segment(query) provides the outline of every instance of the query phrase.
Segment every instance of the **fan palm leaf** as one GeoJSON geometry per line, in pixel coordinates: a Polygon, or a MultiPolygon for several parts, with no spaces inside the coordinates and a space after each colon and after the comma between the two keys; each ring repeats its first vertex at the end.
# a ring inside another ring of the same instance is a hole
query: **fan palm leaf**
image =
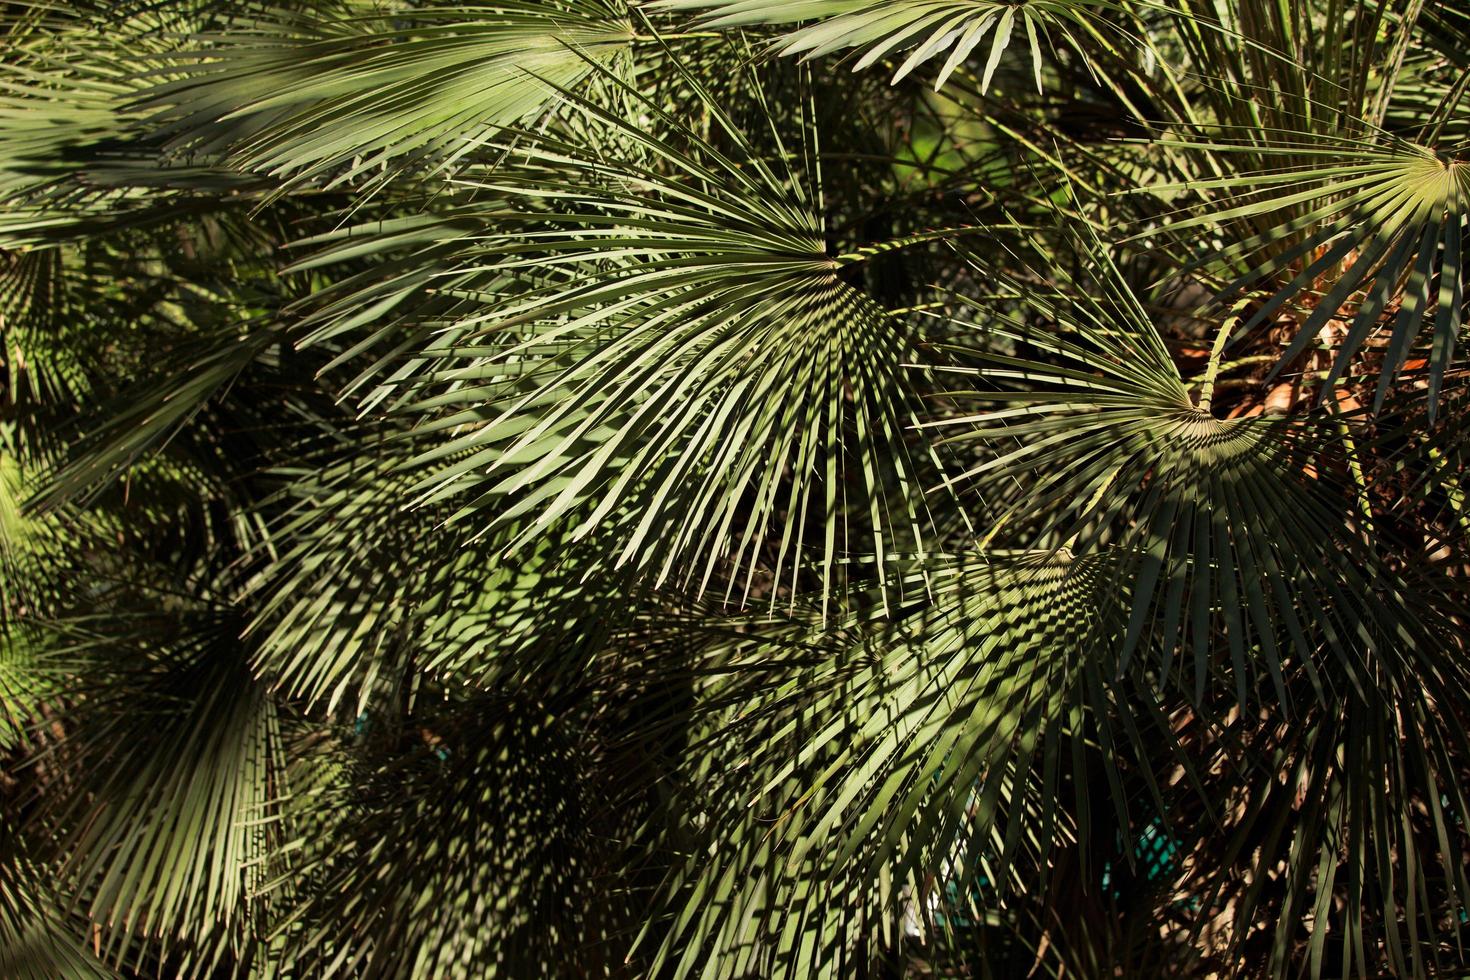
{"type": "MultiPolygon", "coordinates": [[[[487,704],[467,707],[464,717],[423,718],[412,736],[418,744],[383,767],[322,796],[319,806],[351,808],[339,827],[338,846],[320,854],[320,881],[276,927],[301,931],[286,954],[266,976],[435,975],[519,976],[556,971],[570,947],[583,941],[576,932],[597,842],[577,829],[587,814],[585,780],[567,743],[575,736],[565,721],[548,714],[505,713],[487,704]]],[[[591,919],[612,910],[589,910],[591,919]]]]}
{"type": "Polygon", "coordinates": [[[985,90],[1013,39],[1024,32],[1038,85],[1042,74],[1043,42],[1078,45],[1074,32],[1110,47],[1105,31],[1115,32],[1105,15],[1121,8],[1102,0],[1029,0],[1018,4],[995,0],[818,0],[661,0],[654,9],[674,11],[703,11],[698,22],[707,28],[732,29],[762,25],[784,25],[814,21],[776,40],[776,53],[816,58],[855,47],[862,52],[852,69],[861,71],[889,55],[907,54],[892,78],[896,84],[921,64],[945,56],[935,83],[936,89],[976,51],[986,51],[981,90],[985,90]]]}
{"type": "MultiPolygon", "coordinates": [[[[1051,796],[1078,751],[1112,724],[1111,694],[1123,608],[1111,599],[1109,557],[1019,556],[933,558],[905,574],[911,597],[880,619],[882,604],[839,625],[854,636],[850,645],[832,644],[823,634],[742,641],[705,692],[712,709],[729,713],[710,738],[708,769],[693,776],[705,809],[711,851],[673,879],[675,918],[661,955],[679,975],[841,976],[872,957],[907,913],[934,929],[935,908],[951,908],[943,888],[963,897],[980,881],[993,890],[1042,888],[1026,875],[1047,865],[1050,850],[1075,832],[1051,796]]],[[[1118,736],[1127,744],[1150,722],[1136,718],[1118,736]]]]}
{"type": "Polygon", "coordinates": [[[622,4],[600,0],[559,0],[553,3],[503,3],[473,6],[423,6],[387,13],[345,7],[308,19],[287,11],[237,21],[181,65],[181,78],[161,82],[138,99],[138,110],[151,113],[154,131],[171,136],[174,150],[223,157],[239,168],[300,180],[344,181],[417,162],[446,167],[498,128],[523,122],[543,111],[559,89],[574,88],[626,52],[634,33],[622,4]]]}
{"type": "MultiPolygon", "coordinates": [[[[292,502],[268,524],[259,551],[270,553],[263,566],[249,565],[241,586],[242,597],[262,596],[248,633],[258,641],[253,663],[279,687],[310,704],[325,702],[329,710],[355,695],[357,711],[365,710],[370,695],[397,694],[398,685],[415,670],[483,688],[538,674],[548,679],[583,660],[632,608],[636,591],[626,577],[612,572],[592,583],[559,564],[567,545],[551,537],[488,579],[484,572],[505,544],[504,536],[482,537],[435,528],[423,511],[408,511],[381,493],[385,484],[408,490],[413,477],[349,463],[330,463],[318,471],[297,475],[283,495],[292,502]]],[[[262,510],[274,513],[273,499],[262,510]]]]}
{"type": "Polygon", "coordinates": [[[60,913],[51,906],[52,897],[42,880],[42,873],[24,847],[19,829],[6,822],[1,826],[3,843],[0,847],[0,967],[6,976],[22,980],[102,980],[113,976],[85,950],[60,913]]]}
{"type": "MultiPolygon", "coordinates": [[[[68,737],[65,751],[80,753],[90,777],[64,798],[53,801],[57,831],[66,842],[68,880],[106,941],[110,955],[127,956],[131,934],[159,936],[162,954],[182,976],[209,976],[229,950],[241,956],[263,931],[259,908],[248,912],[251,897],[269,872],[264,864],[274,835],[282,763],[275,709],[262,686],[247,673],[231,619],[206,616],[163,658],[138,650],[131,669],[119,670],[111,693],[93,694],[94,709],[68,737]]],[[[119,640],[84,638],[83,647],[100,653],[119,640]]],[[[95,671],[72,680],[72,691],[97,679],[95,671]]],[[[155,639],[142,622],[137,639],[155,639]]]]}
{"type": "MultiPolygon", "coordinates": [[[[776,569],[793,571],[811,550],[829,581],[847,541],[848,495],[863,496],[878,552],[922,534],[922,510],[913,489],[917,471],[903,431],[913,417],[899,381],[907,327],[838,275],[867,254],[829,255],[815,174],[764,162],[750,139],[704,93],[700,96],[739,155],[727,155],[677,121],[660,114],[671,135],[655,135],[568,93],[610,149],[594,157],[578,147],[546,136],[518,153],[549,171],[465,179],[500,205],[399,224],[386,235],[374,224],[335,234],[326,252],[300,265],[309,269],[378,249],[411,247],[455,253],[434,288],[457,303],[447,312],[432,309],[433,345],[412,352],[384,385],[417,424],[413,439],[438,438],[408,462],[423,475],[415,489],[421,504],[462,501],[450,521],[474,520],[490,530],[521,522],[519,542],[561,525],[578,541],[615,523],[616,562],[650,572],[656,580],[709,581],[722,558],[753,574],[759,542],[777,535],[776,569]],[[508,230],[486,236],[468,231],[488,224],[508,230]],[[577,186],[568,186],[564,167],[575,167],[577,186]]],[[[419,272],[352,291],[327,308],[309,342],[340,338],[362,321],[336,311],[396,308],[422,288],[419,272]]]]}
{"type": "MultiPolygon", "coordinates": [[[[1142,646],[1160,648],[1166,675],[1178,648],[1192,650],[1197,698],[1206,686],[1218,612],[1225,619],[1238,696],[1246,702],[1251,662],[1266,668],[1282,701],[1286,701],[1280,663],[1287,650],[1311,664],[1318,649],[1331,649],[1356,683],[1368,683],[1346,651],[1402,645],[1428,648],[1418,619],[1403,606],[1417,588],[1378,564],[1359,538],[1346,473],[1350,465],[1334,424],[1309,416],[1218,419],[1211,411],[1212,378],[1189,390],[1150,316],[1103,255],[1097,296],[1078,290],[1048,300],[1032,290],[1020,300],[1042,317],[1037,326],[992,311],[979,336],[1045,352],[1045,360],[998,352],[995,347],[963,349],[979,366],[950,369],[976,378],[978,391],[951,396],[990,405],[982,411],[931,423],[931,428],[963,427],[950,439],[988,446],[980,461],[955,479],[1006,481],[1026,476],[1028,508],[1047,517],[1032,530],[1035,546],[1068,546],[1080,555],[1115,547],[1127,555],[1119,580],[1132,590],[1130,622],[1123,643],[1125,657],[1142,646]]],[[[1218,327],[1223,339],[1235,326],[1227,316],[1218,327]]]]}
{"type": "MultiPolygon", "coordinates": [[[[1378,372],[1374,406],[1379,408],[1420,334],[1428,333],[1430,404],[1436,402],[1461,329],[1464,301],[1462,247],[1470,205],[1470,165],[1451,148],[1439,151],[1412,145],[1379,149],[1349,143],[1336,150],[1318,139],[1315,145],[1266,150],[1254,145],[1239,149],[1268,164],[1273,157],[1317,157],[1321,162],[1198,181],[1158,190],[1242,195],[1244,203],[1226,203],[1168,225],[1170,235],[1191,234],[1204,227],[1286,213],[1289,218],[1258,233],[1207,251],[1195,264],[1220,270],[1251,263],[1225,287],[1221,299],[1230,300],[1261,282],[1270,284],[1271,293],[1239,327],[1241,334],[1253,330],[1283,309],[1302,309],[1301,325],[1280,359],[1283,368],[1317,341],[1325,328],[1339,320],[1343,327],[1331,368],[1319,383],[1326,393],[1344,376],[1372,333],[1382,332],[1388,342],[1378,372]]],[[[1231,143],[1209,145],[1212,152],[1230,153],[1231,143]]]]}

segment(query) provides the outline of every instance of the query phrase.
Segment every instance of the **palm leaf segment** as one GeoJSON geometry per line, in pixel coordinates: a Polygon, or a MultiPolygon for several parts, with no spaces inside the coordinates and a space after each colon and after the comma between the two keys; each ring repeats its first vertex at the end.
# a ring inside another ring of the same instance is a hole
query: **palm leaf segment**
{"type": "Polygon", "coordinates": [[[447,511],[405,512],[399,499],[407,496],[413,475],[391,472],[392,465],[365,467],[356,462],[328,464],[296,479],[281,496],[279,516],[268,526],[267,542],[281,542],[272,558],[242,582],[242,594],[261,597],[251,629],[258,642],[252,663],[291,695],[332,708],[356,693],[360,712],[375,691],[395,694],[409,667],[485,689],[522,669],[545,668],[548,649],[567,659],[593,648],[604,634],[595,624],[610,625],[629,604],[628,576],[604,575],[585,582],[569,555],[591,562],[597,558],[549,534],[521,553],[515,563],[498,563],[497,554],[514,531],[486,536],[439,526],[447,511]],[[397,488],[398,495],[384,495],[383,487],[397,488]]]}
{"type": "Polygon", "coordinates": [[[74,980],[101,980],[112,975],[86,952],[54,904],[42,871],[22,846],[23,837],[7,818],[0,818],[0,969],[6,977],[18,980],[55,980],[58,976],[74,980]]]}
{"type": "Polygon", "coordinates": [[[67,736],[66,750],[85,762],[87,777],[48,804],[68,857],[64,878],[106,940],[105,955],[121,959],[135,952],[133,940],[148,934],[159,939],[156,951],[183,975],[204,975],[231,955],[247,959],[263,934],[265,906],[257,894],[271,874],[268,860],[278,842],[282,765],[276,710],[263,685],[251,677],[237,639],[240,623],[227,613],[199,612],[174,647],[161,653],[145,646],[158,639],[145,622],[134,634],[83,636],[75,655],[94,657],[89,676],[110,672],[108,697],[94,698],[82,720],[67,736]]]}
{"type": "MultiPolygon", "coordinates": [[[[28,402],[37,408],[53,404],[69,406],[82,402],[88,390],[88,364],[67,342],[87,315],[67,288],[69,272],[58,251],[0,252],[0,341],[7,352],[5,368],[6,395],[14,402],[28,402]]],[[[8,442],[33,441],[41,436],[35,420],[22,416],[8,442]]]]}
{"type": "MultiPolygon", "coordinates": [[[[914,422],[902,393],[907,329],[837,274],[862,255],[829,256],[814,175],[767,165],[747,136],[704,94],[703,100],[739,153],[728,156],[669,116],[659,118],[675,134],[666,141],[569,95],[608,149],[593,155],[578,146],[543,137],[527,150],[526,172],[471,179],[502,208],[469,208],[446,218],[407,223],[383,244],[454,255],[435,290],[461,302],[419,326],[430,341],[383,381],[404,411],[419,419],[413,440],[440,439],[408,462],[424,475],[417,488],[421,504],[462,501],[454,520],[474,519],[491,528],[520,524],[519,542],[561,525],[576,539],[609,533],[617,563],[707,583],[722,558],[753,571],[760,557],[792,571],[811,551],[820,554],[827,579],[846,548],[848,495],[863,494],[880,556],[900,537],[912,547],[921,515],[904,429],[914,422]],[[772,556],[755,550],[774,534],[780,543],[772,556]]],[[[362,308],[393,309],[418,293],[422,279],[413,274],[354,291],[325,309],[312,343],[356,329],[362,308]]],[[[373,249],[376,224],[342,234],[346,241],[306,264],[313,267],[373,249]]],[[[395,317],[372,335],[385,340],[403,322],[395,317]]]]}
{"type": "Polygon", "coordinates": [[[1213,842],[1223,860],[1196,883],[1205,903],[1238,884],[1230,879],[1249,868],[1251,885],[1238,893],[1235,923],[1275,922],[1270,950],[1272,971],[1285,976],[1304,920],[1327,921],[1336,902],[1346,904],[1340,927],[1313,930],[1294,954],[1308,962],[1314,975],[1371,976],[1380,955],[1400,976],[1456,974],[1464,941],[1464,916],[1443,916],[1425,896],[1434,895],[1439,908],[1465,908],[1470,895],[1459,815],[1469,812],[1465,785],[1455,761],[1467,748],[1464,727],[1444,706],[1457,699],[1467,683],[1462,669],[1447,678],[1420,671],[1382,680],[1387,700],[1349,696],[1337,703],[1308,711],[1295,725],[1277,727],[1239,720],[1224,728],[1224,745],[1244,736],[1247,748],[1225,766],[1247,760],[1232,798],[1242,800],[1213,842]],[[1285,871],[1284,892],[1273,895],[1261,878],[1270,868],[1285,871]]]}
{"type": "Polygon", "coordinates": [[[174,136],[173,149],[226,157],[237,167],[301,179],[327,176],[342,182],[418,160],[445,167],[500,127],[521,122],[543,110],[559,88],[574,88],[586,80],[597,65],[610,66],[627,48],[633,33],[622,4],[601,0],[425,6],[371,17],[346,11],[335,19],[287,16],[238,25],[183,63],[183,78],[153,87],[138,108],[152,113],[155,132],[174,136]]]}
{"type": "Polygon", "coordinates": [[[143,126],[147,113],[137,106],[159,74],[168,74],[176,38],[200,26],[201,12],[169,10],[158,4],[24,4],[12,4],[0,13],[0,30],[10,29],[0,74],[0,238],[6,248],[70,240],[119,228],[178,219],[184,210],[226,210],[189,190],[217,193],[238,190],[248,178],[198,165],[198,160],[162,160],[159,140],[143,126]]]}
{"type": "Polygon", "coordinates": [[[1374,411],[1380,407],[1416,341],[1427,329],[1431,339],[1430,403],[1432,413],[1464,321],[1463,240],[1470,228],[1470,158],[1449,150],[1439,152],[1409,144],[1379,149],[1349,141],[1337,149],[1318,144],[1267,148],[1251,145],[1180,143],[1182,148],[1251,155],[1267,163],[1283,159],[1282,167],[1160,189],[1250,195],[1249,202],[1213,206],[1205,213],[1166,225],[1169,235],[1232,223],[1265,225],[1265,229],[1208,251],[1194,266],[1214,270],[1252,263],[1221,292],[1225,302],[1265,280],[1274,290],[1239,327],[1238,335],[1253,330],[1294,301],[1309,308],[1278,370],[1307,350],[1335,320],[1342,323],[1335,360],[1320,384],[1329,393],[1375,332],[1387,339],[1378,371],[1374,411]]]}
{"type": "Polygon", "coordinates": [[[582,934],[613,918],[615,901],[588,897],[600,869],[592,862],[598,841],[586,828],[596,822],[585,797],[589,779],[580,769],[571,726],[563,719],[485,700],[466,704],[458,716],[418,717],[412,744],[383,767],[329,787],[310,806],[321,815],[340,807],[354,817],[338,825],[333,841],[306,839],[309,857],[296,872],[313,883],[276,925],[277,934],[290,936],[284,952],[263,975],[272,977],[447,976],[511,977],[555,975],[564,964],[567,950],[606,936],[582,934]]]}
{"type": "Polygon", "coordinates": [[[928,60],[946,57],[935,82],[938,87],[977,50],[988,46],[981,89],[986,89],[1010,42],[1024,30],[1038,85],[1041,79],[1042,41],[1054,33],[1070,43],[1072,30],[1097,37],[1102,13],[1115,5],[1098,0],[1023,0],[1014,3],[997,0],[746,0],[662,0],[654,8],[675,11],[705,10],[700,22],[710,28],[735,28],[817,21],[794,31],[774,43],[777,52],[815,58],[852,48],[863,51],[853,68],[861,71],[889,55],[908,52],[892,78],[896,83],[928,60]]]}

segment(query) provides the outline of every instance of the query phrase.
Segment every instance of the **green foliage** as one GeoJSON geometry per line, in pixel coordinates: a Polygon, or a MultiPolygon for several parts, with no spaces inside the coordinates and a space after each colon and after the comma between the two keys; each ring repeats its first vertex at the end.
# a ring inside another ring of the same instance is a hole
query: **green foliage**
{"type": "Polygon", "coordinates": [[[1470,19],[1450,0],[1107,0],[511,0],[463,5],[415,0],[51,0],[0,3],[0,967],[4,977],[1441,977],[1470,971],[1470,714],[1466,262],[1470,222],[1470,19]]]}
{"type": "Polygon", "coordinates": [[[853,69],[864,70],[891,54],[908,52],[893,77],[895,84],[928,60],[946,56],[934,86],[938,87],[973,54],[983,54],[983,89],[987,88],[1013,36],[1026,36],[1038,84],[1041,76],[1042,37],[1055,44],[1048,31],[1055,31],[1066,43],[1077,44],[1072,31],[1105,44],[1098,31],[1103,12],[1120,8],[1097,0],[1034,0],[1018,4],[993,0],[775,0],[663,0],[655,6],[672,11],[709,10],[702,23],[717,28],[793,24],[817,20],[777,40],[776,52],[815,58],[856,47],[863,50],[853,69]]]}
{"type": "Polygon", "coordinates": [[[231,19],[219,34],[198,34],[198,48],[175,53],[179,77],[146,89],[135,108],[149,115],[145,129],[162,137],[168,153],[221,157],[237,168],[301,180],[332,175],[322,186],[354,181],[406,158],[439,167],[449,166],[498,129],[539,114],[558,90],[578,88],[599,64],[609,64],[626,50],[633,34],[626,13],[604,0],[558,0],[488,5],[426,5],[376,10],[364,3],[326,4],[310,13],[279,9],[262,16],[231,19]]]}

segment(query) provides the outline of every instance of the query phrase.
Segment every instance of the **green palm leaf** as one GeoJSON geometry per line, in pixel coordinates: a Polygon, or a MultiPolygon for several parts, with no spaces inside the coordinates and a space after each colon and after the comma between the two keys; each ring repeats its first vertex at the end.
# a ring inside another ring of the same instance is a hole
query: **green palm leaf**
{"type": "Polygon", "coordinates": [[[562,721],[531,708],[487,699],[466,705],[460,715],[421,718],[410,736],[416,741],[399,756],[321,798],[321,807],[347,809],[334,846],[320,851],[321,868],[307,868],[319,882],[276,927],[296,933],[286,955],[267,976],[524,976],[556,973],[586,938],[577,933],[579,920],[611,917],[614,909],[585,907],[581,895],[592,885],[596,840],[580,828],[589,819],[585,776],[579,772],[573,731],[562,721]]]}
{"type": "Polygon", "coordinates": [[[109,690],[89,690],[97,669],[74,680],[71,690],[89,705],[80,725],[68,737],[66,750],[85,762],[86,778],[53,804],[57,829],[68,850],[64,881],[74,888],[111,955],[126,956],[135,936],[157,936],[161,955],[182,976],[210,976],[227,954],[244,955],[263,932],[263,909],[253,895],[269,877],[265,861],[276,837],[282,763],[275,709],[262,686],[247,673],[237,639],[238,622],[206,615],[163,657],[153,650],[128,650],[130,640],[156,641],[145,621],[136,638],[83,638],[76,649],[109,655],[114,676],[109,690]]]}
{"type": "Polygon", "coordinates": [[[54,904],[56,896],[46,893],[42,868],[38,868],[23,845],[22,835],[7,817],[0,817],[0,969],[4,976],[18,980],[102,980],[113,976],[84,949],[54,904]]]}
{"type": "MultiPolygon", "coordinates": [[[[1319,649],[1330,650],[1353,684],[1370,684],[1352,650],[1437,647],[1405,604],[1421,588],[1380,565],[1359,538],[1349,474],[1353,466],[1336,421],[1326,415],[1221,419],[1211,414],[1211,379],[1192,392],[1180,376],[1155,323],[1104,256],[1097,255],[1099,282],[1046,300],[1033,289],[1017,298],[1042,321],[1034,326],[990,310],[978,330],[989,346],[959,351],[979,364],[952,370],[976,377],[978,391],[952,396],[984,407],[974,414],[932,422],[932,428],[963,427],[951,440],[985,445],[981,460],[957,477],[995,486],[1025,478],[1027,512],[1045,517],[1027,532],[1032,547],[1069,547],[1081,555],[1116,548],[1123,554],[1118,582],[1131,591],[1131,615],[1123,645],[1125,658],[1140,647],[1160,649],[1165,677],[1178,650],[1192,651],[1197,700],[1208,684],[1219,621],[1232,624],[1226,632],[1238,698],[1246,702],[1256,665],[1268,672],[1280,700],[1287,701],[1280,663],[1289,653],[1311,667],[1319,649]],[[999,342],[1044,352],[1045,359],[1000,353],[999,342]]],[[[1235,323],[1226,317],[1219,328],[1223,340],[1235,323]]]]}
{"type": "MultiPolygon", "coordinates": [[[[708,773],[694,778],[710,848],[671,880],[675,918],[661,955],[678,976],[845,976],[844,964],[867,961],[907,912],[932,929],[934,909],[948,907],[945,888],[963,897],[981,880],[995,893],[1044,887],[1049,852],[1076,832],[1051,795],[1086,744],[1112,725],[1109,699],[1123,608],[1111,598],[1112,574],[1108,557],[1030,556],[999,558],[971,555],[922,562],[905,576],[913,597],[893,604],[891,621],[863,613],[839,625],[856,635],[848,646],[817,636],[762,642],[760,632],[738,646],[705,691],[717,726],[708,739],[708,773]]],[[[1123,740],[1129,744],[1151,722],[1140,717],[1123,740]]]]}
{"type": "Polygon", "coordinates": [[[165,161],[160,140],[142,128],[144,114],[131,104],[148,88],[148,76],[162,70],[170,45],[162,39],[199,24],[198,12],[161,10],[158,5],[66,5],[19,3],[0,11],[0,29],[10,27],[9,45],[0,66],[0,243],[9,248],[69,241],[128,227],[178,220],[183,213],[219,210],[219,204],[195,192],[230,194],[250,187],[249,179],[192,161],[165,161]]]}
{"type": "Polygon", "coordinates": [[[138,101],[140,111],[151,112],[154,131],[171,136],[174,149],[225,157],[239,167],[297,180],[318,179],[339,182],[414,164],[447,167],[500,127],[523,122],[541,112],[560,89],[577,87],[593,74],[594,65],[609,65],[626,51],[634,33],[621,4],[602,0],[559,0],[553,3],[504,2],[491,5],[422,6],[386,14],[343,8],[333,16],[304,18],[284,10],[271,17],[246,18],[222,35],[199,38],[208,44],[181,65],[182,78],[159,83],[138,101]]]}
{"type": "Polygon", "coordinates": [[[1418,337],[1428,334],[1431,406],[1436,402],[1459,337],[1464,301],[1462,245],[1470,224],[1470,165],[1461,152],[1406,145],[1377,148],[1349,142],[1334,148],[1321,139],[1316,144],[1268,149],[1219,143],[1206,148],[1215,153],[1241,152],[1268,163],[1274,158],[1313,158],[1313,162],[1160,188],[1201,194],[1219,191],[1242,196],[1243,202],[1224,201],[1195,216],[1166,225],[1170,236],[1234,222],[1264,221],[1266,230],[1211,248],[1194,263],[1195,267],[1234,272],[1251,262],[1222,292],[1225,301],[1264,282],[1272,292],[1238,329],[1243,335],[1284,309],[1301,309],[1301,325],[1281,359],[1280,371],[1310,346],[1329,323],[1341,320],[1345,328],[1335,343],[1336,358],[1319,387],[1325,394],[1343,377],[1372,334],[1381,333],[1388,343],[1379,369],[1374,409],[1379,408],[1418,337]]]}
{"type": "Polygon", "coordinates": [[[1284,729],[1243,718],[1222,727],[1220,748],[1245,761],[1232,790],[1243,803],[1221,830],[1216,852],[1195,884],[1207,906],[1223,894],[1237,895],[1232,913],[1238,922],[1264,923],[1271,943],[1262,967],[1280,975],[1298,955],[1315,975],[1367,975],[1381,957],[1403,976],[1453,972],[1464,931],[1463,916],[1442,914],[1443,908],[1470,908],[1470,881],[1466,881],[1464,819],[1468,800],[1455,761],[1467,744],[1463,721],[1437,706],[1466,682],[1457,668],[1444,673],[1386,668],[1376,690],[1344,693],[1341,702],[1308,711],[1296,725],[1284,729]],[[1284,889],[1269,889],[1262,875],[1284,868],[1284,889]],[[1302,922],[1313,923],[1302,949],[1302,922]]]}
{"type": "MultiPolygon", "coordinates": [[[[491,531],[518,525],[517,543],[562,526],[574,542],[597,534],[616,549],[615,564],[650,572],[657,581],[709,582],[724,558],[751,575],[761,540],[776,535],[775,569],[793,571],[809,552],[820,556],[823,579],[830,580],[847,542],[851,495],[863,501],[879,553],[922,534],[922,506],[912,491],[917,473],[903,429],[913,421],[899,368],[910,343],[907,326],[839,276],[867,254],[829,255],[815,174],[765,162],[748,136],[699,88],[694,89],[737,151],[730,156],[653,106],[646,107],[672,133],[657,136],[568,93],[606,149],[595,156],[575,145],[545,137],[521,151],[528,165],[471,183],[495,203],[446,216],[355,228],[330,237],[341,242],[300,267],[311,268],[381,250],[411,248],[445,269],[433,277],[436,292],[453,301],[414,326],[429,345],[374,362],[371,372],[388,376],[374,400],[389,394],[416,425],[414,467],[422,476],[415,489],[420,505],[461,502],[450,521],[472,520],[491,531]]],[[[309,342],[336,340],[363,324],[353,310],[394,311],[422,292],[424,264],[364,289],[357,282],[322,313],[309,342]]],[[[377,329],[357,350],[401,330],[408,316],[377,329]]]]}
{"type": "Polygon", "coordinates": [[[592,581],[562,564],[569,552],[591,563],[601,556],[595,540],[589,549],[548,537],[523,553],[516,564],[495,568],[506,537],[477,535],[440,526],[448,511],[408,511],[382,488],[392,486],[406,497],[413,477],[394,471],[398,457],[390,451],[385,465],[370,468],[328,460],[321,468],[298,474],[280,498],[267,501],[261,511],[271,515],[259,549],[263,563],[247,565],[240,586],[244,597],[261,597],[249,633],[257,642],[253,665],[291,695],[332,708],[356,696],[356,711],[365,710],[373,699],[401,697],[400,686],[411,670],[482,688],[577,669],[636,604],[627,576],[610,572],[592,581]]]}
{"type": "MultiPolygon", "coordinates": [[[[6,384],[11,402],[26,401],[40,406],[77,404],[83,399],[88,385],[86,365],[67,338],[84,314],[73,307],[73,297],[69,295],[67,269],[59,249],[0,253],[0,338],[6,352],[6,384]]],[[[22,418],[22,438],[35,442],[34,421],[22,418]]]]}
{"type": "Polygon", "coordinates": [[[892,79],[896,83],[925,62],[945,55],[945,61],[936,79],[936,89],[975,52],[988,50],[980,90],[987,89],[998,65],[1013,39],[1025,34],[1038,84],[1041,79],[1042,43],[1057,40],[1077,46],[1074,31],[1095,40],[1102,40],[1101,29],[1109,27],[1103,15],[1119,8],[1103,0],[1027,0],[1017,3],[994,0],[660,0],[653,8],[672,11],[706,10],[700,21],[705,27],[726,29],[818,21],[793,31],[775,42],[776,52],[815,58],[856,47],[863,51],[853,68],[860,71],[891,54],[908,53],[892,79]]]}
{"type": "Polygon", "coordinates": [[[247,977],[1355,977],[1463,975],[1470,890],[1470,705],[1464,581],[1470,574],[1464,271],[1470,193],[1464,13],[1446,0],[1124,3],[1107,0],[324,0],[21,0],[0,5],[0,975],[247,977]]]}

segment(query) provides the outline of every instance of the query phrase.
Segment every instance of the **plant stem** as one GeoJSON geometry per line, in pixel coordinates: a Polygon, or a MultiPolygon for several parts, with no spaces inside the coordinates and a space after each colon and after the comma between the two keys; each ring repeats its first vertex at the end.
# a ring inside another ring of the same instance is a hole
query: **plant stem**
{"type": "Polygon", "coordinates": [[[1220,369],[1222,355],[1232,330],[1239,323],[1240,316],[1249,300],[1241,299],[1231,308],[1230,315],[1225,317],[1217,333],[1206,368],[1200,397],[1199,408],[1203,413],[1210,413],[1217,379],[1220,369]]]}
{"type": "Polygon", "coordinates": [[[682,33],[660,34],[652,35],[634,34],[631,39],[634,42],[658,42],[678,40],[703,39],[717,39],[725,36],[719,32],[686,32],[682,33]]]}
{"type": "Polygon", "coordinates": [[[939,229],[933,229],[863,247],[834,257],[832,261],[846,265],[860,262],[885,253],[902,249],[917,244],[986,232],[987,228],[974,225],[968,225],[939,229]]]}
{"type": "Polygon", "coordinates": [[[1337,394],[1335,390],[1324,400],[1330,413],[1338,417],[1337,425],[1347,457],[1347,465],[1356,487],[1357,508],[1363,520],[1362,536],[1365,544],[1372,546],[1372,537],[1374,533],[1374,523],[1368,486],[1362,464],[1351,429],[1347,421],[1341,417],[1337,394]]]}

